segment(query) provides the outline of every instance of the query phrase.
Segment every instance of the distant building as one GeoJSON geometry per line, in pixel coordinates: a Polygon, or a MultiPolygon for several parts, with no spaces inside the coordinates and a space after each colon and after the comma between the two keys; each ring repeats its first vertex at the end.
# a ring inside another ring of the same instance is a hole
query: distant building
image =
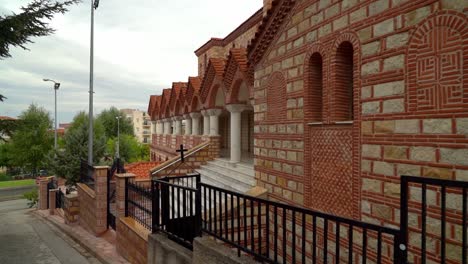
{"type": "Polygon", "coordinates": [[[152,124],[150,116],[146,113],[137,109],[121,109],[121,112],[124,113],[126,118],[130,119],[133,125],[135,135],[140,143],[149,144],[151,143],[151,132],[153,128],[153,124],[152,124]]]}

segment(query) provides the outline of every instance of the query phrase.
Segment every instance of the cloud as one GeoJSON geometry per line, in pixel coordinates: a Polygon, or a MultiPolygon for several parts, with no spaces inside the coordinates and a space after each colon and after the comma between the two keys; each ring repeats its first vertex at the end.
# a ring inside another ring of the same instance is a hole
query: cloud
{"type": "MultiPolygon", "coordinates": [[[[150,95],[160,93],[163,88],[170,87],[173,81],[186,81],[188,76],[195,76],[197,72],[197,59],[193,52],[212,37],[224,37],[259,9],[263,5],[261,0],[238,0],[234,3],[226,0],[167,0],[149,1],[145,0],[117,1],[101,0],[99,8],[95,12],[95,65],[94,85],[95,95],[94,106],[96,113],[111,106],[122,108],[137,108],[146,110],[150,95]]],[[[64,15],[57,15],[50,23],[57,30],[55,35],[34,39],[35,43],[27,45],[30,51],[12,47],[12,58],[0,60],[0,93],[9,98],[4,103],[0,103],[0,115],[16,116],[26,109],[29,103],[34,102],[53,112],[54,100],[52,84],[43,82],[42,78],[50,78],[61,82],[61,87],[58,93],[59,122],[71,121],[75,113],[88,109],[89,71],[90,7],[89,0],[70,8],[70,12],[64,15]]],[[[0,13],[18,12],[18,0],[6,0],[0,3],[0,13]]]]}

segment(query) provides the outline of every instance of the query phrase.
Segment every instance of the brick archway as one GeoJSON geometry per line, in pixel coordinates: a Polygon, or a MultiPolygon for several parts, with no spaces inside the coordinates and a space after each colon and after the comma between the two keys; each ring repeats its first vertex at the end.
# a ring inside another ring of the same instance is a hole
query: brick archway
{"type": "Polygon", "coordinates": [[[456,109],[466,109],[468,103],[466,99],[468,96],[468,81],[463,73],[468,71],[468,63],[464,63],[468,56],[468,44],[465,43],[468,38],[468,23],[465,15],[451,10],[444,10],[436,13],[430,16],[420,23],[419,27],[415,30],[410,39],[406,64],[408,65],[407,72],[407,86],[409,89],[407,94],[408,110],[412,112],[421,112],[428,114],[446,111],[453,111],[456,109]]]}
{"type": "Polygon", "coordinates": [[[328,84],[328,61],[329,57],[325,49],[322,44],[316,43],[309,48],[307,54],[306,52],[306,57],[304,69],[305,83],[304,89],[305,93],[304,100],[304,112],[305,122],[327,122],[328,102],[327,104],[328,84]],[[321,58],[322,81],[321,94],[322,92],[321,108],[321,116],[320,120],[317,120],[313,117],[318,110],[314,104],[316,100],[315,95],[316,97],[316,91],[313,90],[317,88],[310,78],[313,73],[314,75],[314,70],[311,64],[313,63],[313,56],[318,54],[321,58]]]}

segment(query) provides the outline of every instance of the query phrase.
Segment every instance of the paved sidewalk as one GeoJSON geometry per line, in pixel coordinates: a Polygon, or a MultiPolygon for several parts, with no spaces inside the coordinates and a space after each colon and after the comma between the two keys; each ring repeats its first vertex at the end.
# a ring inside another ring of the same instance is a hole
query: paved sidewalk
{"type": "Polygon", "coordinates": [[[34,213],[60,229],[62,231],[72,238],[83,247],[94,254],[95,257],[103,263],[114,264],[125,264],[129,263],[117,253],[115,245],[116,238],[113,229],[106,232],[103,236],[97,237],[87,231],[78,224],[66,225],[63,218],[57,215],[50,215],[48,210],[34,211],[34,213]]]}

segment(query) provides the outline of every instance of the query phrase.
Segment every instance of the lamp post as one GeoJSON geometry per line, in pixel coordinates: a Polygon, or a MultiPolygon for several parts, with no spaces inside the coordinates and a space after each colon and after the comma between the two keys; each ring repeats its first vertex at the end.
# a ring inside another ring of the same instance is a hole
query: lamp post
{"type": "Polygon", "coordinates": [[[54,141],[54,149],[57,150],[57,114],[57,92],[61,84],[51,79],[43,79],[43,81],[48,82],[52,82],[54,83],[55,99],[55,116],[54,120],[55,124],[54,141]]]}
{"type": "Polygon", "coordinates": [[[120,160],[120,151],[119,153],[120,147],[120,120],[121,116],[117,116],[116,118],[118,123],[117,140],[116,156],[118,160],[119,158],[120,160]]]}
{"type": "Polygon", "coordinates": [[[94,10],[98,8],[99,0],[91,0],[91,25],[90,48],[90,78],[89,83],[90,81],[89,96],[89,127],[88,150],[88,164],[93,165],[93,95],[94,93],[93,88],[94,54],[94,10]]]}

